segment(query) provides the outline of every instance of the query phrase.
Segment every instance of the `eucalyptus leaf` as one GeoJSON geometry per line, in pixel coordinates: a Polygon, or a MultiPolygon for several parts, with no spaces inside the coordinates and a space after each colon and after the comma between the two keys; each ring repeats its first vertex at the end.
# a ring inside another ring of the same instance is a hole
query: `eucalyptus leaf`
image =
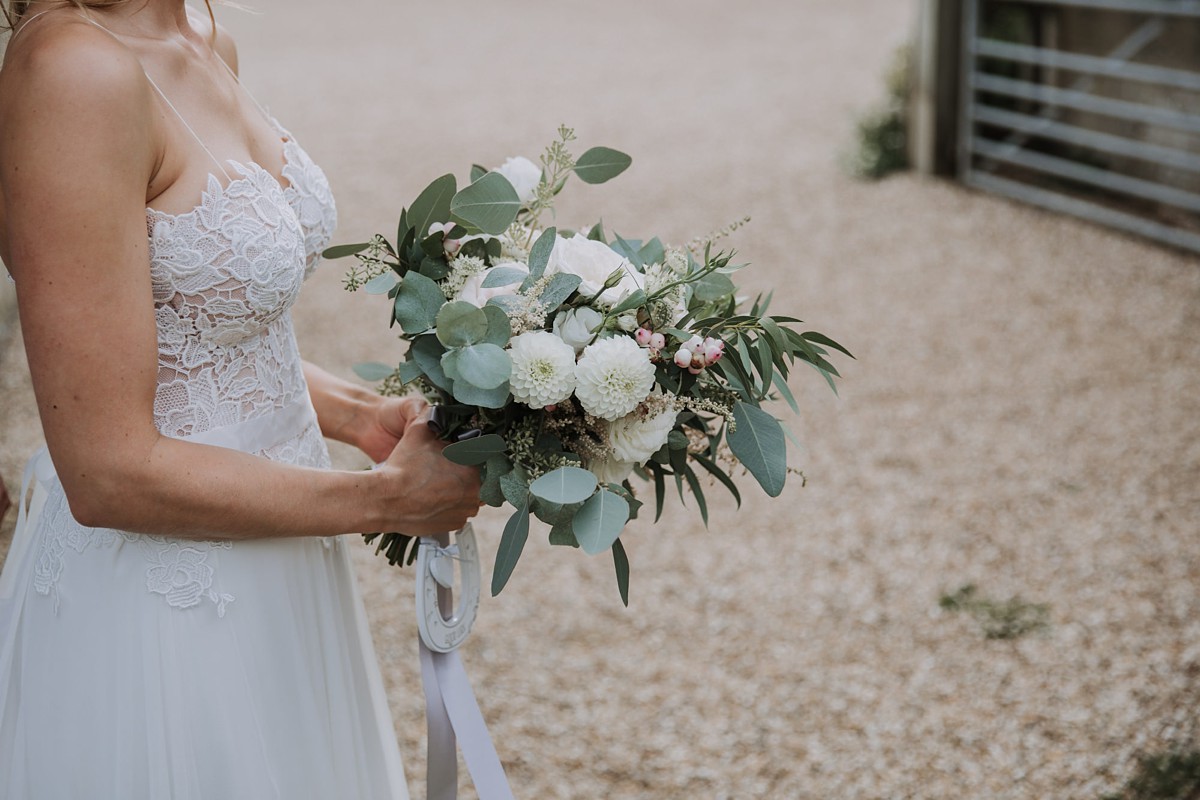
{"type": "Polygon", "coordinates": [[[572,527],[578,541],[586,553],[594,555],[609,549],[618,538],[629,518],[629,506],[624,498],[605,489],[598,492],[585,502],[576,514],[572,527]]]}
{"type": "Polygon", "coordinates": [[[435,321],[437,329],[436,333],[439,340],[448,347],[460,347],[474,344],[485,339],[488,331],[489,323],[487,316],[481,309],[466,301],[452,301],[444,304],[438,312],[435,321]]]}
{"type": "Polygon", "coordinates": [[[587,470],[579,467],[565,466],[552,471],[536,479],[530,486],[530,492],[539,498],[564,505],[581,502],[592,496],[597,486],[597,480],[594,474],[587,470]]]}
{"type": "Polygon", "coordinates": [[[618,234],[614,234],[615,241],[609,246],[612,250],[627,259],[637,267],[641,268],[645,266],[640,254],[641,242],[636,240],[630,241],[623,238],[618,234]]]}
{"type": "Polygon", "coordinates": [[[593,147],[584,153],[577,159],[574,169],[575,174],[587,184],[601,184],[616,177],[626,170],[632,163],[631,157],[625,153],[606,147],[593,147]]]}
{"type": "Polygon", "coordinates": [[[536,281],[542,277],[556,242],[557,230],[554,226],[544,231],[531,248],[528,260],[529,272],[529,281],[536,281]]]}
{"type": "Polygon", "coordinates": [[[505,497],[502,491],[501,478],[513,470],[513,466],[504,455],[495,455],[488,458],[485,463],[481,484],[480,497],[487,505],[494,507],[501,507],[505,501],[505,497]]]}
{"type": "Polygon", "coordinates": [[[471,182],[474,182],[488,173],[488,169],[478,164],[473,164],[470,171],[470,178],[471,182]]]}
{"type": "Polygon", "coordinates": [[[445,297],[441,289],[434,281],[419,273],[410,272],[404,277],[394,304],[394,316],[406,334],[417,334],[429,330],[434,324],[439,310],[445,302],[445,297]]]}
{"type": "Polygon", "coordinates": [[[332,260],[354,255],[366,249],[371,243],[365,243],[345,244],[332,246],[325,249],[321,254],[324,259],[332,260]]]}
{"type": "Polygon", "coordinates": [[[403,384],[407,384],[424,375],[424,371],[419,364],[414,361],[406,361],[399,364],[398,369],[400,378],[403,384]]]}
{"type": "Polygon", "coordinates": [[[549,534],[549,543],[554,546],[567,546],[578,548],[579,544],[572,529],[571,520],[562,523],[553,525],[549,534]]]}
{"type": "Polygon", "coordinates": [[[495,288],[507,286],[522,282],[528,277],[528,273],[520,268],[508,266],[500,266],[490,269],[482,283],[480,288],[495,288]]]}
{"type": "Polygon", "coordinates": [[[610,314],[619,314],[643,306],[647,300],[646,292],[639,288],[634,290],[629,296],[612,308],[610,314]]]}
{"type": "Polygon", "coordinates": [[[457,193],[450,202],[450,210],[456,220],[471,229],[496,236],[503,234],[515,220],[521,208],[520,200],[511,183],[499,173],[488,173],[457,193]]]}
{"type": "Polygon", "coordinates": [[[714,302],[734,294],[736,290],[734,283],[726,276],[717,272],[712,272],[693,284],[694,297],[703,302],[714,302]]]}
{"type": "Polygon", "coordinates": [[[659,237],[654,237],[643,245],[639,250],[639,256],[643,264],[661,264],[666,260],[665,248],[659,237]]]}
{"type": "Polygon", "coordinates": [[[352,368],[356,375],[366,381],[380,381],[392,375],[396,368],[377,362],[366,362],[362,363],[354,364],[352,368]]]}
{"type": "Polygon", "coordinates": [[[624,548],[619,538],[612,545],[612,551],[619,592],[624,606],[629,607],[629,588],[630,564],[624,548]]]}
{"type": "Polygon", "coordinates": [[[733,453],[756,479],[769,496],[776,497],[782,492],[786,477],[786,441],[780,422],[758,407],[739,401],[733,408],[735,429],[727,434],[727,441],[733,453]]]}
{"type": "Polygon", "coordinates": [[[364,291],[368,294],[374,295],[387,294],[398,282],[397,276],[391,271],[381,274],[368,281],[363,287],[364,291]]]}
{"type": "Polygon", "coordinates": [[[529,503],[529,483],[523,469],[514,468],[500,478],[501,491],[506,501],[510,503],[516,509],[529,503]]]}
{"type": "Polygon", "coordinates": [[[442,357],[446,351],[434,335],[425,335],[416,338],[410,346],[410,353],[412,358],[423,371],[426,377],[437,387],[447,391],[452,388],[452,382],[445,373],[441,363],[442,357]]]}
{"type": "Polygon", "coordinates": [[[494,344],[482,343],[459,348],[456,365],[460,377],[454,380],[464,380],[478,388],[488,390],[495,389],[505,383],[511,375],[512,364],[509,353],[494,344]]]}
{"type": "Polygon", "coordinates": [[[528,537],[530,523],[528,506],[524,505],[515,512],[506,523],[497,552],[493,573],[491,588],[492,597],[498,595],[507,583],[520,557],[528,537]]]}
{"type": "Polygon", "coordinates": [[[458,381],[453,384],[452,391],[454,397],[457,401],[466,405],[492,409],[501,409],[508,405],[511,397],[509,385],[507,381],[492,389],[484,389],[473,385],[467,381],[458,381]]]}
{"type": "Polygon", "coordinates": [[[449,221],[451,212],[451,202],[455,195],[457,187],[455,176],[447,173],[437,179],[424,189],[407,211],[407,224],[413,229],[418,240],[424,240],[429,234],[431,224],[449,221]]]}
{"type": "Polygon", "coordinates": [[[511,337],[511,324],[507,315],[502,309],[494,305],[484,305],[483,311],[488,321],[488,329],[484,341],[505,348],[511,337]]]}
{"type": "Polygon", "coordinates": [[[580,276],[566,273],[556,273],[550,279],[548,284],[538,297],[538,301],[551,310],[555,309],[562,303],[577,289],[581,282],[580,276]]]}
{"type": "Polygon", "coordinates": [[[507,448],[505,440],[498,434],[487,434],[447,445],[442,451],[444,456],[454,463],[467,466],[478,466],[497,456],[504,454],[507,448]]]}

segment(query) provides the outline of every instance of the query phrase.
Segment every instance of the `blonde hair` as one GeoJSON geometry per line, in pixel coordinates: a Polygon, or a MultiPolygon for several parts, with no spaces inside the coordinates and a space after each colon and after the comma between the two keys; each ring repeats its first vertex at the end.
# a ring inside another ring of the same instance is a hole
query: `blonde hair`
{"type": "MultiPolygon", "coordinates": [[[[4,23],[0,29],[12,31],[27,11],[33,0],[10,0],[6,2],[0,1],[0,9],[3,13],[4,23]]],[[[102,8],[118,5],[128,0],[63,0],[68,4],[83,10],[90,8],[102,8]]],[[[210,0],[204,0],[212,26],[214,37],[216,32],[216,20],[210,0]]]]}

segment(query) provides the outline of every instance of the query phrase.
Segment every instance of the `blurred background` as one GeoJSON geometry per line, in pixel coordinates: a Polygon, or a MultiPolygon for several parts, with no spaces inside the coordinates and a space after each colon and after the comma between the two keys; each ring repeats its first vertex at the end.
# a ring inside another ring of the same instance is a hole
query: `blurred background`
{"type": "MultiPolygon", "coordinates": [[[[774,290],[777,313],[794,313],[854,351],[836,398],[815,372],[793,373],[801,415],[778,409],[803,444],[792,459],[804,471],[773,501],[748,480],[741,510],[712,491],[710,528],[675,498],[658,526],[635,522],[623,536],[632,564],[630,608],[621,607],[610,559],[549,546],[539,522],[504,594],[485,601],[463,657],[518,798],[1197,798],[1200,785],[1200,6],[1194,0],[721,2],[714,0],[404,3],[253,0],[253,13],[217,5],[218,18],[238,39],[243,80],[327,171],[340,205],[339,243],[393,231],[401,207],[438,174],[540,153],[561,122],[576,128],[579,150],[603,144],[632,154],[633,169],[606,186],[570,185],[557,214],[568,227],[603,218],[610,232],[682,242],[751,215],[731,242],[752,268],[740,274],[747,291],[774,290]]],[[[423,795],[425,737],[410,570],[395,570],[360,546],[356,561],[414,797],[423,795]]],[[[350,379],[352,363],[401,357],[381,299],[343,292],[340,261],[310,279],[295,315],[304,356],[350,379]]],[[[0,281],[0,475],[15,497],[23,461],[42,442],[9,286],[0,281]]],[[[477,526],[487,571],[505,515],[486,512],[477,526]]],[[[363,457],[338,447],[338,466],[364,467],[363,457]]],[[[15,512],[0,526],[0,556],[9,545],[15,512]]]]}

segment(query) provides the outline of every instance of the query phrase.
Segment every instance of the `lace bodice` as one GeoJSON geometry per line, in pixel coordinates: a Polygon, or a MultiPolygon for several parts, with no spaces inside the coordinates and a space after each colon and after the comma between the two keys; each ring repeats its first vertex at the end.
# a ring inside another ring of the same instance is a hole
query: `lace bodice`
{"type": "Polygon", "coordinates": [[[199,206],[178,216],[147,208],[151,273],[159,349],[159,372],[154,413],[158,429],[167,436],[188,436],[241,421],[292,402],[306,390],[288,311],[331,237],[336,221],[336,211],[326,177],[286,130],[278,128],[285,138],[285,187],[259,165],[231,163],[236,176],[224,186],[211,174],[199,206]]]}
{"type": "MultiPolygon", "coordinates": [[[[260,165],[230,162],[236,176],[223,185],[213,173],[197,207],[175,216],[147,207],[146,216],[158,344],[158,377],[154,410],[155,423],[164,436],[190,437],[263,417],[306,398],[307,389],[289,311],[332,236],[337,213],[326,177],[290,135],[271,119],[284,139],[284,187],[260,165]]],[[[47,500],[42,537],[32,581],[38,594],[52,595],[58,608],[58,586],[68,554],[125,543],[141,552],[146,562],[146,589],[176,609],[211,603],[222,617],[235,595],[221,589],[209,554],[233,549],[229,541],[188,541],[114,530],[85,528],[71,516],[65,495],[57,490],[47,500]]],[[[294,437],[256,452],[260,457],[327,469],[330,459],[315,418],[294,437]]]]}

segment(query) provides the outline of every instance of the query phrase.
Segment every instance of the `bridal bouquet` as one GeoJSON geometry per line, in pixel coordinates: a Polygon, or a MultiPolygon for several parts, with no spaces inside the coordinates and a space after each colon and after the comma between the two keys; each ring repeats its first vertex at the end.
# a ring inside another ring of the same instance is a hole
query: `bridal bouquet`
{"type": "MultiPolygon", "coordinates": [[[[481,500],[494,507],[509,503],[515,510],[503,531],[492,578],[493,596],[506,585],[528,537],[531,514],[550,526],[550,543],[613,553],[621,598],[627,605],[629,566],[619,535],[643,505],[631,476],[653,483],[657,518],[661,517],[669,478],[682,499],[689,490],[706,524],[708,512],[701,478],[706,472],[742,502],[730,469],[740,463],[771,497],[781,494],[788,471],[784,426],[761,405],[778,397],[799,410],[786,381],[796,360],[814,367],[833,387],[837,370],[827,359],[830,350],[850,353],[821,333],[797,330],[800,319],[767,313],[769,296],[747,304],[737,293],[733,253],[714,250],[715,242],[741,223],[682,247],[606,234],[601,224],[574,231],[543,226],[542,221],[572,174],[589,185],[606,182],[629,168],[630,156],[601,146],[572,157],[573,131],[564,127],[538,163],[515,157],[493,171],[474,166],[470,184],[460,189],[452,173],[436,179],[401,213],[395,242],[377,234],[370,242],[331,247],[325,258],[356,257],[345,287],[391,298],[390,320],[410,346],[398,365],[360,364],[354,369],[364,379],[381,381],[385,395],[421,390],[436,407],[447,459],[482,468],[481,500]]],[[[415,557],[413,538],[400,533],[367,534],[394,564],[415,557]]]]}

